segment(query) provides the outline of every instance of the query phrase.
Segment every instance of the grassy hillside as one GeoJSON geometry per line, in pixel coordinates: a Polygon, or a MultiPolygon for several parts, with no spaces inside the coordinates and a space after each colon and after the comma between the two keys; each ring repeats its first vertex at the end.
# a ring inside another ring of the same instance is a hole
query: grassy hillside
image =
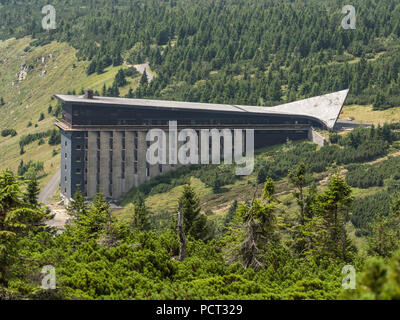
{"type": "Polygon", "coordinates": [[[354,118],[354,121],[365,123],[371,123],[376,125],[381,124],[381,125],[386,122],[390,123],[393,122],[400,122],[400,107],[395,107],[385,110],[373,110],[373,107],[370,105],[365,106],[359,105],[351,105],[349,106],[344,106],[342,114],[340,115],[340,119],[346,120],[347,118],[352,117],[354,118]]]}
{"type": "MultiPolygon", "coordinates": [[[[86,76],[87,61],[79,61],[76,57],[76,50],[66,43],[53,42],[41,47],[30,47],[31,38],[27,37],[22,39],[11,39],[0,42],[0,97],[4,98],[5,105],[0,107],[0,131],[4,129],[16,129],[17,135],[13,137],[0,137],[0,169],[10,168],[15,171],[20,161],[43,161],[45,174],[41,182],[43,184],[48,181],[59,166],[59,153],[53,156],[53,150],[59,151],[60,146],[52,147],[47,142],[39,146],[37,140],[25,147],[25,154],[20,155],[19,141],[22,135],[41,132],[54,128],[55,117],[47,112],[50,104],[55,109],[56,99],[52,96],[56,93],[65,93],[74,91],[78,94],[82,89],[91,88],[100,92],[104,84],[108,86],[112,83],[116,74],[120,67],[108,67],[103,74],[86,76]],[[44,120],[38,122],[41,112],[45,116],[44,120]],[[29,121],[33,124],[28,127],[29,121]],[[26,71],[26,78],[23,72],[26,71]]],[[[127,79],[130,83],[125,87],[120,89],[121,95],[127,94],[129,87],[136,88],[139,78],[136,79],[127,79]]]]}

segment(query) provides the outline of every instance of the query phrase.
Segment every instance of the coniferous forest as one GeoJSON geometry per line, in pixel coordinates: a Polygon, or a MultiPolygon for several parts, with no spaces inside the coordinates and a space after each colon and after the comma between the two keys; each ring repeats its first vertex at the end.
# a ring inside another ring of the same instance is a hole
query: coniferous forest
{"type": "MultiPolygon", "coordinates": [[[[226,214],[214,216],[205,211],[199,195],[190,181],[194,177],[211,189],[216,198],[240,180],[229,167],[222,165],[188,166],[155,178],[132,190],[120,205],[130,205],[129,219],[120,219],[114,215],[110,204],[100,192],[91,203],[78,191],[66,208],[70,217],[62,232],[44,222],[53,217],[48,207],[37,201],[40,190],[37,173],[44,169],[40,161],[20,162],[17,173],[7,169],[0,173],[0,299],[238,299],[266,300],[337,299],[400,299],[400,159],[392,155],[400,149],[400,124],[392,123],[367,128],[361,127],[345,133],[328,133],[328,145],[321,147],[305,141],[287,143],[256,154],[254,177],[246,181],[248,194],[245,201],[232,200],[226,214]],[[153,212],[147,204],[148,197],[168,192],[178,186],[182,186],[172,214],[166,211],[153,212]],[[43,266],[55,267],[56,286],[50,290],[43,288],[43,266]],[[351,265],[357,273],[356,287],[348,289],[343,283],[343,267],[351,265]],[[290,187],[289,198],[282,198],[282,183],[290,187]]],[[[356,29],[345,30],[341,27],[343,0],[55,0],[51,3],[57,10],[57,29],[43,31],[41,9],[48,0],[0,0],[0,39],[32,37],[28,48],[41,47],[54,41],[67,43],[77,50],[76,58],[87,63],[86,75],[102,74],[110,66],[134,65],[148,62],[155,75],[151,82],[144,71],[137,87],[125,97],[233,104],[271,106],[350,88],[346,105],[372,105],[374,110],[386,110],[400,106],[400,4],[398,0],[361,0],[356,3],[357,15],[356,29]]],[[[30,144],[48,138],[51,146],[60,144],[59,132],[51,130],[19,137],[20,154],[30,144]]],[[[99,95],[119,96],[119,89],[127,84],[126,76],[139,75],[135,68],[119,69],[112,85],[103,87],[99,95]]],[[[15,129],[7,128],[1,131],[3,138],[17,136],[15,129]]],[[[35,116],[41,121],[46,117],[43,113],[35,116]]],[[[60,115],[60,107],[53,114],[60,115]]]]}
{"type": "Polygon", "coordinates": [[[40,46],[55,40],[68,42],[78,50],[77,58],[91,61],[86,73],[100,73],[109,65],[119,66],[125,61],[132,64],[141,63],[147,60],[158,76],[149,84],[145,82],[134,92],[134,97],[159,97],[178,100],[255,105],[271,105],[349,88],[348,104],[373,104],[377,110],[399,105],[400,31],[400,8],[397,0],[364,0],[357,3],[357,25],[355,30],[344,30],[340,24],[344,16],[340,11],[347,1],[293,0],[204,0],[200,1],[86,0],[56,0],[51,3],[57,10],[57,29],[48,31],[42,30],[42,16],[40,9],[48,2],[43,0],[2,0],[0,39],[33,35],[32,46],[40,46]]]}

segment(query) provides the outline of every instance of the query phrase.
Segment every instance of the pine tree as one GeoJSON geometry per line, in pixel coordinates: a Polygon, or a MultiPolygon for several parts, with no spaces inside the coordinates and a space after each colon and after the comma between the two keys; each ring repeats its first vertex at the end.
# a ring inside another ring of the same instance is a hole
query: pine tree
{"type": "Polygon", "coordinates": [[[49,138],[48,144],[52,146],[56,145],[60,143],[61,143],[61,133],[57,129],[53,129],[49,138]]]}
{"type": "Polygon", "coordinates": [[[2,107],[5,103],[3,97],[0,97],[0,104],[2,107]]]}
{"type": "Polygon", "coordinates": [[[239,201],[235,200],[234,201],[231,205],[228,211],[228,212],[225,217],[224,222],[224,229],[226,232],[226,228],[228,225],[232,220],[235,214],[238,207],[238,202],[239,201]]]}
{"type": "Polygon", "coordinates": [[[95,60],[92,60],[88,67],[86,72],[88,76],[89,75],[90,75],[96,72],[97,68],[97,64],[95,60]]]}
{"type": "Polygon", "coordinates": [[[290,170],[289,173],[288,177],[290,182],[296,189],[293,193],[297,201],[300,211],[300,215],[299,219],[301,225],[304,225],[305,221],[305,215],[304,213],[305,209],[304,192],[304,188],[306,184],[306,167],[304,163],[305,162],[301,162],[295,171],[290,170]]]}
{"type": "Polygon", "coordinates": [[[23,160],[20,160],[20,162],[18,168],[17,173],[19,176],[23,176],[25,172],[25,169],[23,160]]]}
{"type": "Polygon", "coordinates": [[[129,88],[128,95],[127,93],[126,98],[133,98],[134,96],[133,89],[131,88],[129,88]]]}
{"type": "Polygon", "coordinates": [[[147,74],[145,69],[140,80],[140,85],[142,86],[146,86],[148,83],[148,79],[147,74]]]}
{"type": "Polygon", "coordinates": [[[24,195],[24,199],[27,204],[32,207],[36,207],[38,205],[38,201],[37,199],[40,192],[39,186],[37,181],[36,177],[32,177],[34,178],[28,181],[26,193],[24,195]]]}
{"type": "Polygon", "coordinates": [[[86,214],[80,214],[78,219],[74,221],[79,228],[78,233],[82,239],[92,238],[97,238],[104,230],[108,222],[111,218],[110,204],[106,200],[103,194],[99,193],[94,197],[93,202],[86,214]]]}
{"type": "Polygon", "coordinates": [[[17,247],[20,239],[36,229],[37,226],[42,226],[44,219],[49,217],[43,211],[37,208],[33,208],[22,200],[23,196],[21,189],[21,183],[11,171],[7,170],[0,174],[0,285],[7,288],[9,279],[12,274],[8,272],[10,265],[14,262],[20,267],[25,262],[22,259],[17,247]]]}
{"type": "Polygon", "coordinates": [[[251,267],[257,270],[262,268],[264,265],[263,256],[266,251],[266,248],[276,241],[275,231],[276,227],[275,223],[276,219],[274,213],[275,212],[277,203],[273,195],[274,191],[274,182],[270,179],[265,183],[263,193],[261,199],[256,198],[257,187],[255,190],[251,204],[241,204],[237,211],[242,218],[243,223],[241,227],[243,240],[240,245],[239,250],[239,256],[245,268],[251,267]]]}
{"type": "Polygon", "coordinates": [[[116,74],[114,82],[115,82],[118,87],[122,87],[126,85],[127,83],[125,76],[125,74],[123,70],[121,69],[120,68],[117,74],[116,74]]]}
{"type": "Polygon", "coordinates": [[[132,223],[132,227],[137,230],[142,231],[149,231],[150,229],[150,224],[148,216],[149,214],[143,198],[139,198],[135,203],[134,205],[134,209],[132,223]]]}
{"type": "Polygon", "coordinates": [[[120,53],[118,52],[114,58],[113,61],[113,65],[114,67],[122,65],[123,61],[123,60],[120,53]]]}
{"type": "Polygon", "coordinates": [[[97,74],[101,74],[104,73],[104,66],[102,61],[98,61],[95,65],[95,71],[97,74]]]}
{"type": "Polygon", "coordinates": [[[390,257],[394,251],[400,248],[400,192],[395,200],[393,201],[389,215],[386,216],[382,214],[380,214],[374,219],[370,225],[372,235],[368,239],[368,252],[373,255],[378,255],[382,257],[390,257]]]}
{"type": "Polygon", "coordinates": [[[192,187],[188,183],[184,188],[181,198],[179,200],[179,205],[182,205],[183,211],[183,219],[185,234],[189,235],[197,239],[202,239],[206,237],[207,233],[207,220],[206,216],[200,213],[200,202],[192,187]]]}
{"type": "Polygon", "coordinates": [[[67,210],[68,214],[72,216],[74,219],[79,220],[83,217],[87,215],[89,208],[86,202],[86,200],[82,192],[78,189],[75,193],[74,197],[71,200],[68,205],[67,210]]]}
{"type": "Polygon", "coordinates": [[[320,250],[322,253],[333,258],[338,258],[344,261],[350,261],[355,248],[349,239],[345,227],[345,223],[349,219],[348,214],[353,201],[352,192],[351,188],[346,183],[338,172],[329,179],[328,188],[321,194],[317,196],[314,208],[315,212],[322,218],[322,228],[326,233],[323,237],[323,246],[320,250]]]}

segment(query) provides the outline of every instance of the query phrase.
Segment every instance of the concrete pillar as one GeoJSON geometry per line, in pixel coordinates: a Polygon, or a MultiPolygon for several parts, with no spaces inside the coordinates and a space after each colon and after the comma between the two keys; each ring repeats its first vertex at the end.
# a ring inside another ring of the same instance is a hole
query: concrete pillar
{"type": "Polygon", "coordinates": [[[147,163],[146,156],[147,148],[146,135],[147,131],[139,131],[138,134],[138,153],[137,151],[138,157],[138,186],[149,179],[150,178],[146,176],[146,167],[147,163]]]}
{"type": "Polygon", "coordinates": [[[88,198],[92,198],[96,195],[97,178],[97,164],[98,166],[97,159],[97,132],[89,131],[88,134],[87,159],[88,157],[87,166],[87,194],[88,198]]]}
{"type": "Polygon", "coordinates": [[[132,131],[126,131],[125,134],[126,151],[125,172],[125,183],[124,183],[122,192],[125,194],[126,193],[134,186],[134,132],[132,131]]]}
{"type": "Polygon", "coordinates": [[[110,161],[109,157],[110,153],[109,143],[110,137],[110,133],[108,132],[101,131],[100,134],[100,192],[102,192],[106,197],[110,197],[109,189],[110,175],[109,177],[110,171],[109,172],[110,165],[110,161]]]}
{"type": "Polygon", "coordinates": [[[167,131],[165,132],[166,136],[166,164],[162,165],[162,168],[163,172],[161,173],[166,173],[172,170],[172,168],[170,164],[169,157],[169,131],[167,131]]]}
{"type": "Polygon", "coordinates": [[[112,175],[112,199],[119,199],[122,195],[122,186],[125,179],[122,179],[123,162],[122,153],[122,147],[123,131],[113,131],[113,155],[112,164],[113,168],[112,175]]]}
{"type": "MultiPolygon", "coordinates": [[[[150,166],[150,177],[148,177],[148,180],[154,177],[159,175],[160,173],[159,166],[158,162],[157,164],[151,165],[150,166]]],[[[150,144],[152,144],[155,142],[151,141],[150,144]]],[[[147,152],[147,149],[146,150],[147,152]]]]}

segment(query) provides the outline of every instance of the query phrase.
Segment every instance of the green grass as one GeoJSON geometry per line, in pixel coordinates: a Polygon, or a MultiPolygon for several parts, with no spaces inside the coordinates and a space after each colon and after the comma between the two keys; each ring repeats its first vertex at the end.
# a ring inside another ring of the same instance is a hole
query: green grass
{"type": "Polygon", "coordinates": [[[351,105],[349,106],[344,106],[341,114],[339,118],[344,120],[350,117],[354,117],[354,121],[358,122],[375,124],[376,125],[380,124],[382,125],[386,122],[390,123],[393,122],[400,122],[400,107],[394,107],[389,109],[376,111],[372,109],[372,105],[363,106],[359,105],[351,105]]]}

